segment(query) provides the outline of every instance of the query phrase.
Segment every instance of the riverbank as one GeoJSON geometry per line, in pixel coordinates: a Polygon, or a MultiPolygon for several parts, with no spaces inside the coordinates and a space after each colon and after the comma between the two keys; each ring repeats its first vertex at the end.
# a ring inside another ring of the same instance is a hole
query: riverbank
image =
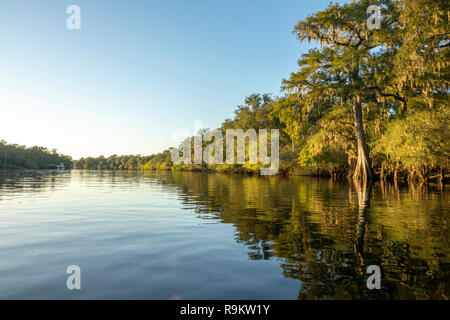
{"type": "MultiPolygon", "coordinates": [[[[189,166],[184,165],[182,166],[177,166],[161,168],[145,168],[124,169],[88,168],[89,169],[74,168],[75,170],[112,171],[137,171],[150,172],[154,171],[158,172],[189,172],[212,173],[217,173],[229,175],[256,176],[260,176],[260,168],[257,169],[244,166],[225,166],[221,167],[217,166],[214,168],[196,165],[189,166]]],[[[374,175],[372,182],[398,183],[401,184],[412,184],[416,185],[427,184],[446,185],[450,184],[450,173],[443,175],[442,179],[438,176],[427,177],[426,179],[411,179],[404,170],[397,173],[397,179],[394,179],[394,173],[389,174],[385,173],[384,176],[377,174],[374,175]]],[[[289,170],[281,170],[274,176],[283,177],[314,177],[345,181],[352,181],[352,173],[333,175],[328,174],[325,172],[316,172],[303,168],[292,168],[289,170]]],[[[9,169],[7,170],[0,170],[0,176],[10,176],[31,175],[29,176],[43,175],[49,172],[56,174],[63,173],[70,170],[53,170],[49,169],[45,170],[27,169],[9,169]]]]}

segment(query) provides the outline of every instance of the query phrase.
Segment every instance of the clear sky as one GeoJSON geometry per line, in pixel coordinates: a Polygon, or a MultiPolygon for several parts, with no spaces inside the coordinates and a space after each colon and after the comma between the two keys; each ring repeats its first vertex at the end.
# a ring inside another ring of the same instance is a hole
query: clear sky
{"type": "Polygon", "coordinates": [[[330,0],[122,0],[39,0],[0,0],[0,139],[29,146],[40,145],[75,157],[120,154],[139,154],[146,155],[158,152],[176,144],[171,138],[175,130],[183,128],[193,133],[194,120],[201,121],[205,128],[216,128],[227,118],[231,118],[237,105],[242,104],[245,97],[253,93],[266,93],[279,94],[281,80],[297,70],[296,60],[309,48],[308,44],[300,44],[292,33],[295,24],[310,14],[326,7],[330,0]],[[81,30],[69,30],[66,26],[67,15],[66,8],[73,3],[81,8],[81,30]]]}

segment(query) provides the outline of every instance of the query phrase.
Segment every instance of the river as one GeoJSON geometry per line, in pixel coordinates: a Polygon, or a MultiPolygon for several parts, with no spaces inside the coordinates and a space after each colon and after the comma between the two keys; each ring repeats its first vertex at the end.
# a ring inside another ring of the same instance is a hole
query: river
{"type": "Polygon", "coordinates": [[[264,177],[184,172],[73,171],[30,171],[23,173],[0,173],[0,299],[448,299],[450,295],[450,263],[449,250],[450,190],[437,186],[401,186],[377,183],[362,190],[349,182],[307,177],[264,177]],[[81,290],[68,290],[66,268],[72,265],[80,266],[81,290]],[[369,265],[379,266],[381,271],[381,289],[368,290],[367,285],[369,265]]]}

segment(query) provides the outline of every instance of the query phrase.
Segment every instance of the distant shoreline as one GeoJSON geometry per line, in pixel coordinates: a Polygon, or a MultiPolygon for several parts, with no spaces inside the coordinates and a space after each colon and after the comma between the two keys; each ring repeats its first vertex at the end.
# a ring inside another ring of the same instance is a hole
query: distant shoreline
{"type": "MultiPolygon", "coordinates": [[[[259,171],[238,170],[238,167],[234,170],[228,171],[185,169],[153,169],[149,170],[141,169],[99,169],[91,168],[87,169],[77,168],[72,168],[64,170],[50,169],[28,169],[25,168],[21,169],[0,169],[0,177],[5,175],[19,173],[39,173],[43,174],[47,172],[58,173],[66,173],[71,171],[114,172],[186,172],[206,174],[218,174],[243,176],[252,177],[250,176],[259,177],[267,177],[259,174],[259,171]]],[[[298,170],[297,172],[287,172],[275,175],[269,177],[283,178],[294,177],[304,177],[317,178],[338,181],[344,181],[351,182],[352,180],[351,175],[343,176],[332,176],[324,174],[315,174],[310,172],[298,170]]],[[[409,185],[411,184],[416,185],[446,185],[450,184],[450,174],[447,174],[444,178],[442,184],[436,179],[430,179],[425,182],[409,181],[408,179],[390,180],[380,180],[378,175],[370,182],[374,183],[381,182],[390,184],[409,185]]]]}

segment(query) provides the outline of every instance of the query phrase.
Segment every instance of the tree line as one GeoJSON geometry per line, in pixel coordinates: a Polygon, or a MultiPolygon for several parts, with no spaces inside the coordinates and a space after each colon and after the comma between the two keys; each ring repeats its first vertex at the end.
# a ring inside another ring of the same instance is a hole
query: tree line
{"type": "Polygon", "coordinates": [[[8,144],[5,140],[0,140],[0,169],[49,169],[51,165],[57,165],[61,163],[65,164],[65,168],[72,168],[72,157],[58,153],[57,149],[49,150],[43,147],[35,146],[27,148],[26,146],[15,144],[8,144]]]}
{"type": "MultiPolygon", "coordinates": [[[[78,160],[74,161],[74,169],[94,169],[129,170],[133,170],[154,169],[150,167],[150,163],[162,158],[162,153],[160,154],[152,155],[148,156],[134,155],[114,155],[107,157],[102,156],[98,157],[90,157],[82,158],[78,160]]],[[[170,158],[170,154],[168,159],[164,157],[164,161],[168,161],[170,158]]],[[[153,168],[156,169],[160,169],[158,165],[158,168],[153,168]]]]}

